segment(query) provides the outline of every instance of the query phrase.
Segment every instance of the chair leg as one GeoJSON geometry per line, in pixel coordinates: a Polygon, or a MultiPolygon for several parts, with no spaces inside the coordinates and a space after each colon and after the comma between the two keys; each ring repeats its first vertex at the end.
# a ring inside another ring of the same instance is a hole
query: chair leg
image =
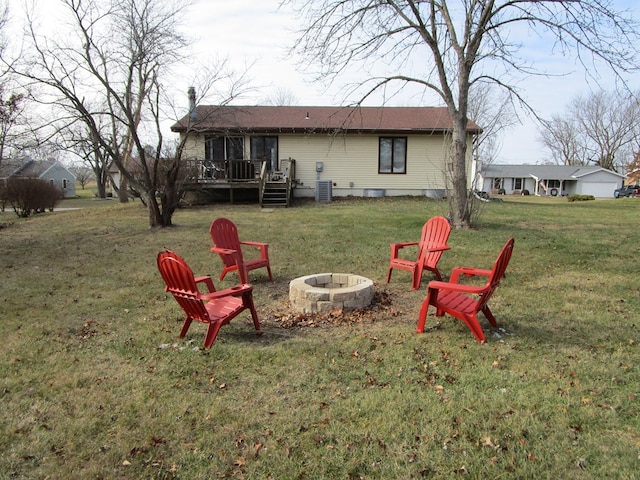
{"type": "Polygon", "coordinates": [[[480,325],[476,315],[465,315],[460,318],[467,326],[474,336],[479,342],[484,344],[486,340],[484,333],[480,325]]]}
{"type": "Polygon", "coordinates": [[[392,268],[391,266],[388,268],[388,272],[386,281],[387,285],[390,281],[392,272],[392,268]]]}
{"type": "Polygon", "coordinates": [[[183,327],[179,336],[179,338],[184,338],[192,322],[192,318],[188,316],[187,316],[184,322],[183,327]]]}
{"type": "Polygon", "coordinates": [[[258,316],[253,303],[252,300],[249,308],[251,313],[251,314],[254,326],[256,330],[256,334],[258,335],[262,335],[263,333],[260,328],[260,326],[258,316]]]}
{"type": "Polygon", "coordinates": [[[214,322],[210,323],[205,337],[204,346],[205,349],[210,348],[213,344],[221,327],[222,327],[223,323],[218,321],[219,322],[214,322]]]}
{"type": "Polygon", "coordinates": [[[416,266],[412,272],[412,288],[413,290],[417,290],[420,288],[423,271],[423,266],[419,265],[420,266],[416,266]]]}
{"type": "Polygon", "coordinates": [[[267,265],[267,269],[269,278],[272,282],[274,281],[273,278],[270,266],[271,265],[267,265]]]}
{"type": "Polygon", "coordinates": [[[497,323],[495,318],[487,305],[482,310],[483,313],[491,325],[492,327],[497,328],[497,323]]]}
{"type": "Polygon", "coordinates": [[[432,271],[435,275],[438,281],[443,281],[443,280],[442,276],[437,267],[434,267],[432,271]]]}
{"type": "Polygon", "coordinates": [[[430,303],[431,297],[431,290],[429,290],[425,299],[422,304],[419,315],[418,323],[416,331],[418,333],[423,333],[430,303]]]}

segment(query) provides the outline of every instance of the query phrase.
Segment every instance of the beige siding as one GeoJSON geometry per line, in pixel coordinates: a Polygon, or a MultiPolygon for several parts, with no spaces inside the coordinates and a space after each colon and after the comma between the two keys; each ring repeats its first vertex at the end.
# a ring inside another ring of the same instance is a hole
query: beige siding
{"type": "Polygon", "coordinates": [[[185,159],[204,159],[204,135],[195,135],[193,134],[186,140],[183,155],[185,159]]]}
{"type": "MultiPolygon", "coordinates": [[[[425,190],[445,190],[445,166],[448,138],[443,135],[407,135],[407,174],[378,174],[378,147],[380,135],[353,135],[332,137],[326,134],[309,135],[279,134],[279,155],[281,159],[292,158],[296,160],[296,175],[299,185],[296,189],[296,196],[314,196],[316,179],[332,180],[334,196],[354,195],[359,196],[364,195],[367,189],[384,189],[387,196],[400,195],[423,195],[425,190]],[[316,162],[323,162],[323,170],[319,175],[316,171],[316,162]]],[[[198,135],[186,145],[185,158],[204,158],[204,135],[198,135]]],[[[246,142],[245,155],[249,157],[248,140],[246,142]]],[[[467,151],[471,152],[471,143],[467,151]]]]}

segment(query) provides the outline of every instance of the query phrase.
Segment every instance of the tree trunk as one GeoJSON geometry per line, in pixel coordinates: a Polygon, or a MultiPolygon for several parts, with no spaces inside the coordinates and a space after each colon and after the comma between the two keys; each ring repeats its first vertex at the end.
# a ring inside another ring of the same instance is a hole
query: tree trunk
{"type": "Polygon", "coordinates": [[[97,193],[97,197],[101,199],[106,199],[106,184],[108,180],[108,174],[107,169],[94,166],[93,171],[96,179],[96,183],[98,192],[97,193]]]}
{"type": "Polygon", "coordinates": [[[148,192],[144,192],[143,197],[147,206],[149,217],[149,225],[151,228],[171,226],[171,216],[167,219],[163,214],[162,210],[159,205],[158,200],[155,194],[148,192]]]}
{"type": "Polygon", "coordinates": [[[470,212],[467,192],[466,169],[467,143],[466,120],[453,116],[454,123],[452,135],[452,160],[449,172],[453,193],[450,203],[450,213],[452,226],[457,229],[469,228],[470,224],[470,212]]]}
{"type": "Polygon", "coordinates": [[[126,178],[121,173],[120,178],[120,184],[117,190],[118,197],[120,203],[128,203],[129,199],[128,190],[128,182],[126,178]]]}

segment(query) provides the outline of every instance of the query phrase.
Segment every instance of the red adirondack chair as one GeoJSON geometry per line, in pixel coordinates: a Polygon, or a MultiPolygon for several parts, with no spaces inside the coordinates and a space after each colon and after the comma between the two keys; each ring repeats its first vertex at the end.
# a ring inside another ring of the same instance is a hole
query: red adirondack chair
{"type": "Polygon", "coordinates": [[[219,277],[222,281],[227,273],[233,271],[239,271],[241,282],[248,282],[248,272],[258,268],[266,267],[270,280],[273,281],[268,252],[268,244],[259,242],[249,241],[240,241],[236,225],[231,220],[224,218],[218,218],[212,222],[209,230],[214,245],[211,249],[211,252],[218,253],[224,265],[224,267],[219,277]],[[242,246],[247,246],[259,248],[259,258],[247,260],[243,255],[242,246]],[[245,271],[241,272],[237,266],[242,265],[245,271]]]}
{"type": "Polygon", "coordinates": [[[420,288],[423,271],[426,269],[434,273],[439,280],[443,279],[437,267],[437,265],[444,251],[450,249],[447,243],[451,230],[450,222],[445,218],[441,216],[437,216],[429,219],[423,226],[421,238],[419,242],[413,242],[395,243],[391,244],[391,254],[386,283],[390,282],[392,271],[395,268],[411,272],[412,276],[412,289],[416,290],[420,288]],[[417,258],[413,259],[400,258],[401,251],[404,247],[418,246],[417,258]]]}
{"type": "Polygon", "coordinates": [[[216,291],[210,276],[203,276],[195,277],[191,269],[181,257],[172,251],[159,252],[157,259],[157,265],[166,285],[165,291],[170,292],[186,313],[186,317],[179,337],[184,338],[193,320],[208,324],[208,328],[204,342],[204,348],[210,348],[213,344],[221,327],[227,324],[235,317],[246,309],[250,310],[255,328],[261,335],[258,316],[253,303],[252,292],[253,287],[247,283],[222,290],[216,291]],[[197,286],[201,282],[207,286],[209,293],[201,294],[197,286]]]}
{"type": "Polygon", "coordinates": [[[491,270],[487,270],[467,267],[457,267],[453,269],[449,282],[435,281],[429,282],[427,295],[423,303],[420,311],[417,329],[418,334],[424,332],[425,323],[429,306],[433,305],[436,309],[436,316],[442,316],[447,313],[463,321],[468,327],[479,342],[485,343],[485,336],[477,317],[478,312],[482,311],[489,322],[493,327],[497,327],[496,320],[488,306],[488,302],[502,279],[512,254],[515,239],[510,238],[503,247],[491,270]],[[487,283],[481,286],[466,285],[458,283],[461,277],[472,277],[478,275],[487,276],[487,283]]]}

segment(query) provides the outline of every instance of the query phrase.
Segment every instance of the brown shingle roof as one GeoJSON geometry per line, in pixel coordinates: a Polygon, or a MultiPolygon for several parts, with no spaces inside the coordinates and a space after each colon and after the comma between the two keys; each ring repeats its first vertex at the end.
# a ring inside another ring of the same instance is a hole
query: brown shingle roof
{"type": "MultiPolygon", "coordinates": [[[[196,107],[196,121],[191,123],[190,128],[203,132],[299,133],[316,131],[329,132],[341,131],[378,133],[382,132],[405,133],[428,133],[450,131],[452,126],[451,119],[445,107],[315,107],[287,106],[200,106],[196,107]]],[[[171,127],[174,132],[185,132],[190,123],[188,114],[171,127]]],[[[470,120],[468,127],[469,133],[480,133],[480,128],[470,120]]]]}

